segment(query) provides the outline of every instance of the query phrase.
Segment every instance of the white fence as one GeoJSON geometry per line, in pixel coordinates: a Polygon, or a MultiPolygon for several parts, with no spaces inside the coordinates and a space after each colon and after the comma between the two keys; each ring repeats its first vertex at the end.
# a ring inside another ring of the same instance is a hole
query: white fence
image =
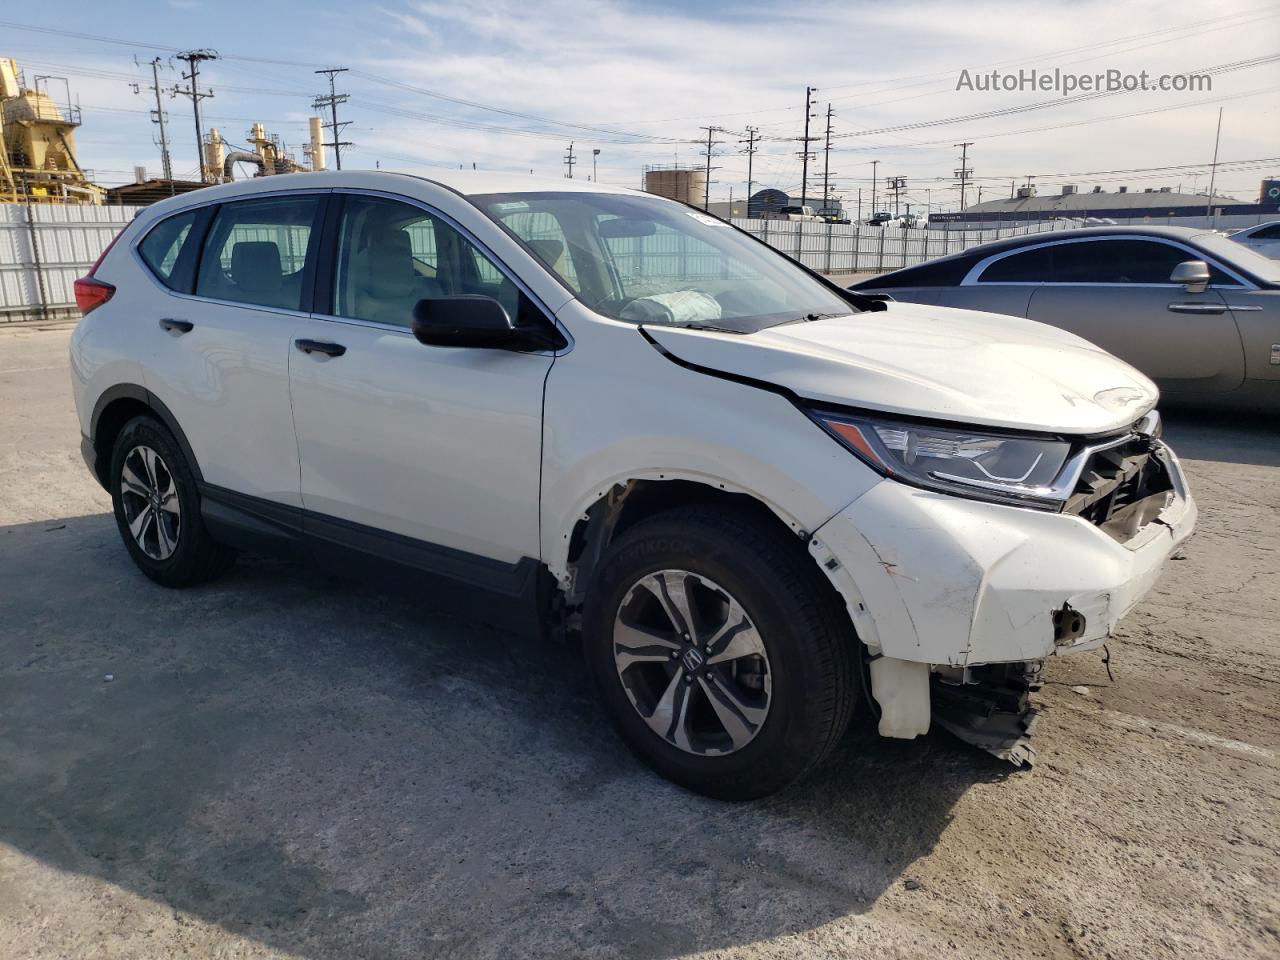
{"type": "Polygon", "coordinates": [[[733,223],[814,270],[824,274],[883,273],[961,251],[979,244],[1006,237],[1079,227],[1078,223],[1065,220],[1036,222],[997,230],[936,230],[893,226],[877,227],[816,222],[761,219],[733,219],[733,223]]]}
{"type": "Polygon", "coordinates": [[[123,226],[131,220],[139,208],[130,206],[57,205],[52,204],[0,204],[0,320],[45,319],[68,314],[74,306],[73,282],[85,273],[123,226]]]}
{"type": "MultiPolygon", "coordinates": [[[[129,206],[43,205],[0,204],[0,322],[74,315],[74,280],[84,274],[119,230],[142,208],[129,206]]],[[[999,238],[1073,227],[1079,225],[1069,220],[1043,221],[995,230],[940,230],[757,219],[736,219],[732,222],[812,269],[825,274],[882,273],[929,260],[999,238]]]]}

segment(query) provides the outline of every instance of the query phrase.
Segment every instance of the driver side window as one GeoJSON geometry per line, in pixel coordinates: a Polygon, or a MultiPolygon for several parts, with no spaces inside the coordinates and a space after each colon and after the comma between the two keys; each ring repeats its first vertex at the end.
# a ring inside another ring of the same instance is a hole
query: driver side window
{"type": "Polygon", "coordinates": [[[381,198],[348,196],[343,200],[333,282],[333,311],[335,315],[408,328],[412,323],[413,307],[421,300],[463,295],[482,295],[498,300],[514,320],[521,307],[519,290],[482,251],[444,220],[415,205],[381,198]]]}

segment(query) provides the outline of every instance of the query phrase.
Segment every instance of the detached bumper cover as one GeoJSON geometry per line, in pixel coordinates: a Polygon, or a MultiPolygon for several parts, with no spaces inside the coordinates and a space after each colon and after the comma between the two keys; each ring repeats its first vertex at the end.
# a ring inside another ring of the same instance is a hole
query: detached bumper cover
{"type": "Polygon", "coordinates": [[[985,503],[921,490],[887,479],[878,484],[815,532],[816,542],[838,562],[839,570],[826,565],[838,589],[844,581],[846,598],[863,604],[882,654],[910,661],[959,666],[1030,660],[1098,646],[1154,584],[1166,560],[1194,529],[1197,512],[1176,457],[1161,443],[1173,488],[1168,505],[1123,544],[1081,516],[985,503]],[[1086,618],[1085,632],[1063,645],[1055,643],[1053,613],[1067,603],[1086,618]]]}

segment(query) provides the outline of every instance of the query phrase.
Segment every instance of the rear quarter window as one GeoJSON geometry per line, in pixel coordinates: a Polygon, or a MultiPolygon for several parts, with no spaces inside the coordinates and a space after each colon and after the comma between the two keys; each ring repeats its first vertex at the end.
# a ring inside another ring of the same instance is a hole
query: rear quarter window
{"type": "Polygon", "coordinates": [[[180,256],[196,222],[199,211],[192,210],[172,216],[153,226],[138,246],[138,252],[152,273],[164,284],[171,289],[179,289],[178,265],[180,256]]]}

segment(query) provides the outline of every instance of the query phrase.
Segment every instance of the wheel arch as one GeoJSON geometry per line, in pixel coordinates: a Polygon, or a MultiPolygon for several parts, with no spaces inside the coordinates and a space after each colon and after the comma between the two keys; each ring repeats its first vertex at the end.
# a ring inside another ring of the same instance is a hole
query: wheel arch
{"type": "Polygon", "coordinates": [[[852,572],[838,562],[825,542],[791,515],[757,493],[720,479],[666,472],[639,474],[615,481],[585,497],[570,529],[561,533],[554,555],[547,558],[547,565],[561,593],[561,598],[570,612],[580,609],[595,569],[609,544],[633,525],[668,508],[698,503],[723,505],[748,512],[796,538],[807,551],[816,569],[841,598],[856,638],[875,654],[880,651],[880,634],[852,572]]]}
{"type": "Polygon", "coordinates": [[[161,422],[173,435],[197,482],[202,482],[203,478],[198,462],[179,423],[167,406],[146,388],[136,384],[123,383],[112,386],[101,395],[95,405],[90,422],[90,438],[95,454],[94,475],[104,489],[109,489],[109,471],[112,451],[119,433],[130,420],[139,415],[149,415],[161,422]]]}

